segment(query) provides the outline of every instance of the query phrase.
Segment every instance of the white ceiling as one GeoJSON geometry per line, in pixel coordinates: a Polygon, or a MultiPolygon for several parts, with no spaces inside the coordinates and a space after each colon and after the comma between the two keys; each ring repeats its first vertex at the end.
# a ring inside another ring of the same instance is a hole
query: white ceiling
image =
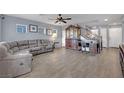
{"type": "Polygon", "coordinates": [[[71,21],[67,21],[67,24],[63,24],[65,23],[61,24],[57,23],[58,24],[53,23],[56,21],[52,20],[48,20],[51,19],[53,19],[57,17],[57,14],[8,14],[6,15],[22,18],[32,20],[40,22],[42,22],[55,25],[62,25],[77,24],[81,24],[93,26],[97,25],[101,25],[112,24],[121,23],[122,21],[122,19],[124,15],[122,14],[62,14],[63,17],[71,17],[72,19],[71,21]],[[105,22],[104,19],[108,19],[108,22],[105,22]]]}

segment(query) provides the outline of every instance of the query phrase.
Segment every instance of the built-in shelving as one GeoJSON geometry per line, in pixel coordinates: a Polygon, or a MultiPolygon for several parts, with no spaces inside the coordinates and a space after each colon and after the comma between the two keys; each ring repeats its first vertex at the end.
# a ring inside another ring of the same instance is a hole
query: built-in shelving
{"type": "Polygon", "coordinates": [[[77,51],[78,47],[78,41],[80,37],[81,33],[81,28],[77,25],[78,26],[71,25],[67,27],[66,30],[66,42],[65,40],[66,44],[66,48],[71,49],[76,49],[77,51]]]}

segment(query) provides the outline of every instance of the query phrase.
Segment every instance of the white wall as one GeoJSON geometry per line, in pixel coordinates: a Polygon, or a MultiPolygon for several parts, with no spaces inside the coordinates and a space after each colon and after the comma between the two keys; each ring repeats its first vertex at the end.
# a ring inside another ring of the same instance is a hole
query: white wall
{"type": "Polygon", "coordinates": [[[2,41],[2,30],[1,25],[2,25],[1,21],[2,21],[0,17],[0,41],[2,41]]]}
{"type": "Polygon", "coordinates": [[[124,44],[124,22],[122,25],[122,41],[124,44]]]}

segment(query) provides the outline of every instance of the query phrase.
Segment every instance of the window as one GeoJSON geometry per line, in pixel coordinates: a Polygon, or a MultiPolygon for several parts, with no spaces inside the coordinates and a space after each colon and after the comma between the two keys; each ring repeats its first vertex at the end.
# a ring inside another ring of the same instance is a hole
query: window
{"type": "Polygon", "coordinates": [[[98,35],[98,29],[93,29],[90,31],[94,34],[98,35]]]}
{"type": "Polygon", "coordinates": [[[26,33],[27,31],[27,25],[20,24],[16,24],[16,32],[26,33]]]}

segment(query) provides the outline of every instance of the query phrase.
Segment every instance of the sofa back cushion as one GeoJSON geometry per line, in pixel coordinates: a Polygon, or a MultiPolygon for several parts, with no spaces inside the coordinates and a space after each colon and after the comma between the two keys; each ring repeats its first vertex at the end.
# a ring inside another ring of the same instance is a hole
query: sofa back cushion
{"type": "Polygon", "coordinates": [[[49,44],[48,41],[50,40],[43,39],[42,42],[43,45],[48,45],[49,44]]]}
{"type": "Polygon", "coordinates": [[[38,40],[29,40],[29,46],[30,48],[35,47],[39,46],[38,45],[38,40]]]}
{"type": "Polygon", "coordinates": [[[29,44],[28,40],[24,40],[22,41],[17,41],[19,49],[21,50],[29,48],[29,44]]]}
{"type": "Polygon", "coordinates": [[[10,48],[14,53],[19,51],[19,48],[17,42],[13,41],[15,42],[11,42],[9,43],[10,47],[10,48]]]}
{"type": "Polygon", "coordinates": [[[3,42],[2,45],[6,47],[7,51],[12,54],[19,51],[19,49],[16,42],[15,41],[13,42],[3,42]]]}
{"type": "Polygon", "coordinates": [[[37,40],[38,44],[38,46],[42,46],[43,45],[42,40],[37,40]]]}
{"type": "Polygon", "coordinates": [[[2,45],[4,45],[7,49],[8,51],[10,49],[10,45],[6,42],[2,42],[1,46],[2,45]]]}

